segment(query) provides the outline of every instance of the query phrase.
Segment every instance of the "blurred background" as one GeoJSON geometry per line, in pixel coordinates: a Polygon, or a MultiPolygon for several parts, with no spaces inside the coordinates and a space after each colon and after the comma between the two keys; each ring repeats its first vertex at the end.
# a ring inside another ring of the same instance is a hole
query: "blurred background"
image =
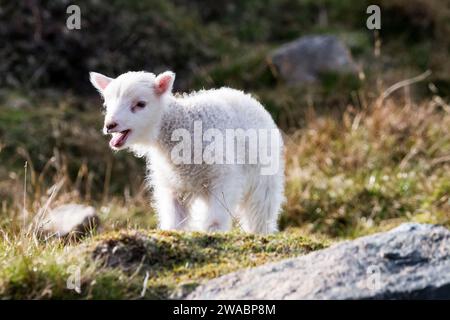
{"type": "Polygon", "coordinates": [[[294,228],[332,238],[350,238],[392,226],[406,220],[412,220],[450,224],[450,108],[448,104],[450,91],[450,0],[380,0],[376,1],[286,0],[213,1],[199,0],[97,1],[34,0],[16,1],[0,0],[0,225],[11,230],[19,229],[20,221],[31,221],[34,214],[44,206],[54,207],[63,203],[84,203],[95,206],[107,228],[154,227],[155,222],[144,185],[144,161],[124,152],[114,154],[109,150],[107,138],[101,135],[102,118],[100,98],[88,79],[88,71],[95,71],[114,77],[129,70],[145,70],[157,73],[170,69],[177,74],[175,91],[187,91],[224,86],[229,86],[250,92],[261,101],[287,136],[286,201],[280,223],[282,230],[294,228]],[[77,4],[81,10],[81,30],[69,30],[66,26],[67,6],[77,4]],[[381,30],[368,30],[366,9],[371,3],[381,7],[381,30]]]}

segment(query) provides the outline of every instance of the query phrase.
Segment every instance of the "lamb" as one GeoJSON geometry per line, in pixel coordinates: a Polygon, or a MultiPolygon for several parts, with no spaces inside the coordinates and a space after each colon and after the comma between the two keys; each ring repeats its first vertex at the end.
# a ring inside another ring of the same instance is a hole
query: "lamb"
{"type": "Polygon", "coordinates": [[[267,234],[277,231],[277,220],[284,197],[284,162],[282,137],[271,116],[258,101],[241,91],[225,87],[179,95],[171,93],[176,74],[169,71],[156,75],[149,72],[126,72],[115,79],[93,72],[89,73],[91,82],[103,98],[106,109],[103,133],[112,135],[109,146],[114,150],[130,149],[136,156],[146,157],[148,171],[147,180],[153,192],[153,198],[159,220],[159,227],[164,230],[193,230],[210,232],[231,230],[234,220],[245,232],[267,234]]]}

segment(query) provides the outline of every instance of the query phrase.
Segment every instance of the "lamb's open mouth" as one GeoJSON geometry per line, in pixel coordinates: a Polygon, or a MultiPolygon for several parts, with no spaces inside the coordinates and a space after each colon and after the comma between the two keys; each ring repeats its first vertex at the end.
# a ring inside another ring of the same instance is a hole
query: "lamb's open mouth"
{"type": "Polygon", "coordinates": [[[128,129],[120,132],[113,133],[112,139],[110,141],[110,146],[114,148],[118,148],[122,147],[125,143],[131,131],[132,130],[128,129]]]}

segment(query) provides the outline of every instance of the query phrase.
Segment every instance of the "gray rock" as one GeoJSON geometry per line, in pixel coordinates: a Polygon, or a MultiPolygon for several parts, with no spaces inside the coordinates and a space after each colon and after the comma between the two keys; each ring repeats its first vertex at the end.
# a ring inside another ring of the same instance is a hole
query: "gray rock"
{"type": "Polygon", "coordinates": [[[352,58],[350,52],[342,41],[340,41],[337,37],[329,35],[313,35],[303,37],[284,45],[271,54],[269,60],[274,67],[277,74],[289,84],[304,84],[317,82],[320,78],[320,75],[325,73],[352,74],[357,71],[357,67],[352,58]]]}
{"type": "Polygon", "coordinates": [[[341,243],[307,255],[229,274],[210,281],[198,287],[186,298],[191,299],[450,299],[450,231],[443,227],[430,225],[407,223],[389,231],[341,243]]]}
{"type": "Polygon", "coordinates": [[[99,226],[99,219],[94,208],[94,207],[77,204],[67,204],[58,207],[48,212],[44,218],[39,222],[41,234],[47,236],[54,236],[62,238],[68,237],[73,238],[78,238],[87,234],[99,226]]]}

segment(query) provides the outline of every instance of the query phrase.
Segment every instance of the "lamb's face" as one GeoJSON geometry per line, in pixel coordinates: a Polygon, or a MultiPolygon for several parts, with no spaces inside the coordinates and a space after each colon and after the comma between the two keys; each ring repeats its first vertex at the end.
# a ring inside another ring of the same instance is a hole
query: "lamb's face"
{"type": "Polygon", "coordinates": [[[104,98],[104,105],[106,110],[103,133],[112,135],[110,142],[111,148],[118,150],[135,145],[143,145],[151,143],[154,138],[168,96],[170,96],[175,75],[171,72],[167,71],[157,76],[151,73],[143,72],[129,72],[121,75],[115,79],[109,78],[100,74],[91,72],[90,76],[92,84],[98,89],[104,98]]]}

